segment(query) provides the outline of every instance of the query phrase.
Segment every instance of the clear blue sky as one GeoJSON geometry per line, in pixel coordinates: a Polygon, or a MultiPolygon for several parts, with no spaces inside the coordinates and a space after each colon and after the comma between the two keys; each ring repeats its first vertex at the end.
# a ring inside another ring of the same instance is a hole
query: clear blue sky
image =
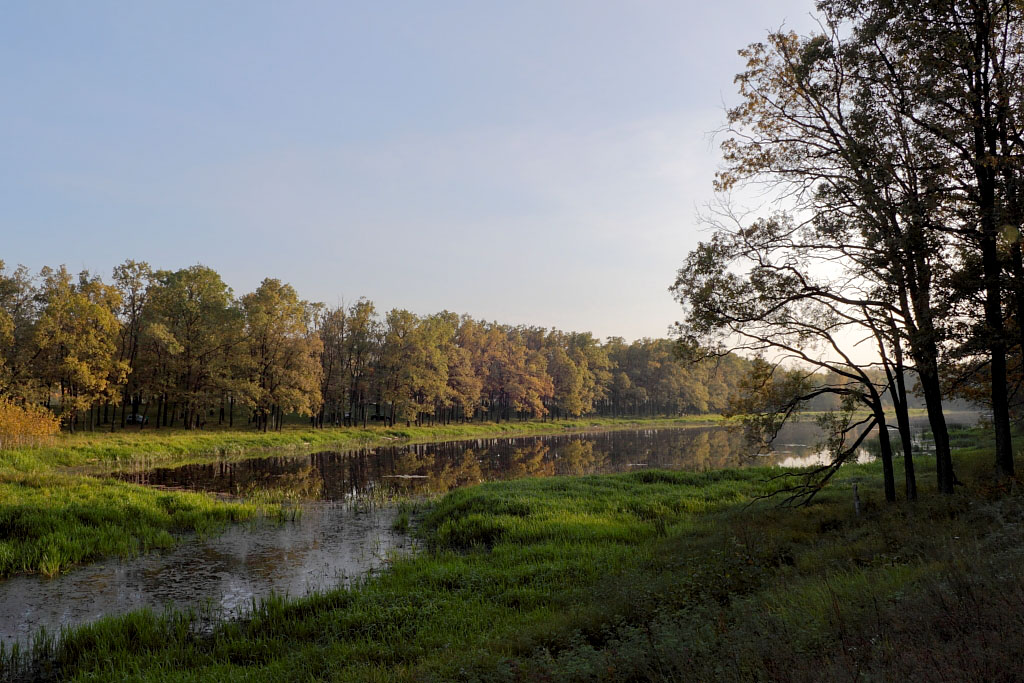
{"type": "Polygon", "coordinates": [[[737,101],[732,77],[743,65],[735,51],[781,25],[806,30],[812,2],[786,0],[709,3],[645,1],[385,2],[99,2],[36,0],[6,5],[0,35],[0,259],[32,268],[64,264],[109,275],[114,265],[130,258],[168,269],[200,263],[216,268],[238,294],[251,290],[267,275],[291,282],[305,298],[333,303],[367,295],[381,308],[402,307],[422,314],[446,309],[500,322],[593,331],[599,336],[663,336],[678,314],[667,289],[681,260],[700,237],[694,214],[709,198],[718,151],[707,135],[723,121],[723,104],[737,101]]]}

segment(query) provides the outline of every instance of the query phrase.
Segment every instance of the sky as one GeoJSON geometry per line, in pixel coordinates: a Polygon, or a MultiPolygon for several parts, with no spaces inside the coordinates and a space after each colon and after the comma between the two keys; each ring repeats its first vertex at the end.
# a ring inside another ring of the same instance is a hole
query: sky
{"type": "Polygon", "coordinates": [[[737,97],[732,77],[744,67],[737,50],[782,26],[804,32],[812,26],[810,1],[784,0],[703,2],[628,0],[301,2],[227,1],[121,2],[37,1],[7,5],[0,33],[0,260],[34,269],[61,264],[110,276],[113,267],[129,258],[170,270],[200,263],[216,269],[237,294],[253,291],[266,276],[289,282],[307,299],[334,305],[366,296],[382,311],[398,306],[422,314],[448,310],[488,320],[634,338],[665,336],[680,313],[668,290],[685,255],[703,237],[696,215],[713,197],[711,182],[720,160],[715,132],[737,97]]]}

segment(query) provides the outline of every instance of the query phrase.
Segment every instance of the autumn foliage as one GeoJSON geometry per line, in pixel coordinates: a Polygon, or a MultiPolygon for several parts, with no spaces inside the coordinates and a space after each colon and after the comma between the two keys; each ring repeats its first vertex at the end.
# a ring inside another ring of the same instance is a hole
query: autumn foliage
{"type": "Polygon", "coordinates": [[[10,448],[26,446],[35,446],[47,444],[59,430],[59,420],[52,412],[42,407],[33,405],[21,406],[6,398],[0,397],[0,448],[10,448]]]}

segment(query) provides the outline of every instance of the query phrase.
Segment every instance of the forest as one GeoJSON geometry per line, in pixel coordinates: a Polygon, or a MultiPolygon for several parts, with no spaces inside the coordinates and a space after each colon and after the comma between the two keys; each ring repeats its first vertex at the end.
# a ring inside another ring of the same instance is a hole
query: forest
{"type": "Polygon", "coordinates": [[[195,429],[214,424],[280,430],[286,415],[304,415],[316,426],[406,422],[425,423],[553,417],[677,415],[723,411],[748,371],[749,362],[735,355],[690,364],[677,358],[675,342],[669,339],[597,340],[592,334],[499,324],[445,311],[425,316],[397,308],[381,315],[367,298],[332,307],[303,300],[292,286],[267,277],[254,292],[237,297],[216,271],[200,264],[170,272],[129,260],[115,268],[110,283],[86,271],[75,276],[62,266],[33,274],[26,268],[0,269],[0,395],[17,404],[45,406],[59,416],[66,430],[179,427],[195,429]]]}

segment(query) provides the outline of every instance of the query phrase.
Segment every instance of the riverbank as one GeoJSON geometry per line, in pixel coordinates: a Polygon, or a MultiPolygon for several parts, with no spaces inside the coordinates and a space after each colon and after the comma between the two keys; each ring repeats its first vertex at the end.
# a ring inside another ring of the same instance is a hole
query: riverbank
{"type": "Polygon", "coordinates": [[[335,428],[320,430],[291,428],[271,433],[231,430],[204,432],[178,430],[102,432],[61,436],[54,446],[0,451],[0,578],[26,572],[52,576],[78,565],[110,556],[129,557],[175,544],[175,537],[187,533],[212,533],[230,523],[267,518],[274,521],[296,513],[288,503],[256,490],[256,501],[222,500],[206,494],[154,489],[105,477],[118,469],[175,465],[230,456],[303,451],[318,448],[350,449],[409,443],[594,431],[637,427],[670,428],[717,420],[713,415],[697,418],[633,420],[603,419],[548,422],[519,422],[401,428],[335,428]]]}
{"type": "MultiPolygon", "coordinates": [[[[780,483],[767,481],[773,470],[724,470],[704,473],[652,472],[492,483],[452,492],[425,510],[409,509],[428,550],[412,558],[394,558],[389,570],[357,587],[298,600],[268,599],[250,617],[203,632],[198,614],[139,612],[65,633],[59,644],[41,642],[32,656],[5,657],[6,671],[72,680],[311,680],[762,680],[1006,678],[1024,657],[1024,524],[1024,497],[993,485],[989,452],[957,453],[958,476],[967,484],[950,498],[934,494],[928,459],[919,460],[922,501],[888,506],[882,501],[879,465],[847,466],[810,508],[780,509],[766,502],[750,503],[780,483]],[[861,513],[853,512],[852,485],[859,484],[861,513]]],[[[979,442],[981,433],[956,439],[965,445],[979,442]]]]}
{"type": "Polygon", "coordinates": [[[577,433],[628,428],[665,428],[717,423],[723,420],[718,414],[669,418],[589,418],[570,420],[473,423],[412,427],[397,426],[333,427],[318,429],[289,426],[278,432],[265,433],[248,429],[183,430],[179,429],[133,429],[114,432],[93,432],[59,435],[55,443],[46,447],[0,450],[0,471],[36,472],[62,468],[80,468],[94,474],[111,472],[121,468],[145,466],[171,466],[199,460],[251,453],[262,454],[272,451],[300,451],[314,448],[340,450],[364,449],[382,446],[476,439],[577,433]]]}

